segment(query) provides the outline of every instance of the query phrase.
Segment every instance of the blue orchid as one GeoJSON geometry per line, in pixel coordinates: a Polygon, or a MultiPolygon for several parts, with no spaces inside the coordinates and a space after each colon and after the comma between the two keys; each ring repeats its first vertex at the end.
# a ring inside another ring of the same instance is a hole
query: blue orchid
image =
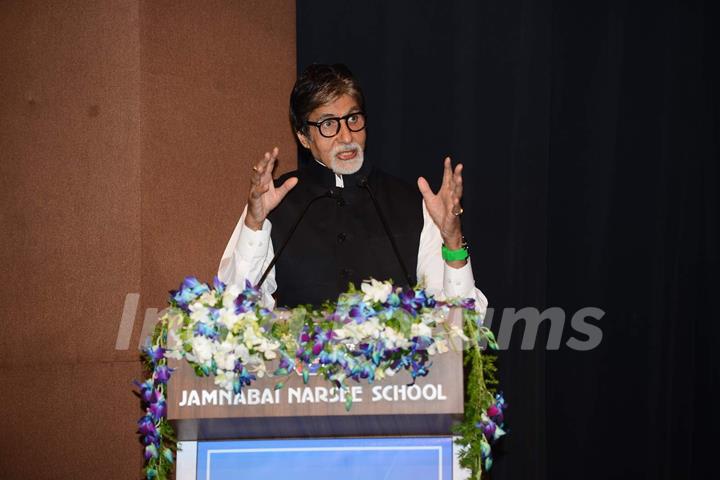
{"type": "Polygon", "coordinates": [[[331,352],[322,351],[319,356],[319,361],[321,365],[335,364],[344,369],[348,366],[348,361],[344,353],[340,350],[335,350],[331,352]]]}
{"type": "Polygon", "coordinates": [[[209,286],[200,282],[196,277],[190,276],[186,277],[178,290],[170,292],[171,298],[177,305],[178,307],[187,312],[189,304],[191,303],[203,294],[210,291],[209,286]]]}
{"type": "Polygon", "coordinates": [[[465,298],[460,301],[460,307],[467,310],[475,310],[475,302],[476,302],[474,298],[465,298]]]}
{"type": "Polygon", "coordinates": [[[421,289],[416,290],[408,289],[400,294],[399,299],[400,297],[401,308],[414,316],[415,316],[424,308],[433,308],[436,303],[434,299],[426,294],[425,290],[421,289]]]}
{"type": "Polygon", "coordinates": [[[146,461],[148,461],[154,458],[158,458],[158,453],[157,448],[154,444],[150,444],[145,447],[144,452],[144,457],[146,461]]]}
{"type": "Polygon", "coordinates": [[[220,334],[216,326],[203,322],[198,322],[195,327],[194,334],[198,336],[203,336],[208,338],[214,340],[218,339],[220,334]]]}
{"type": "Polygon", "coordinates": [[[144,352],[153,365],[157,365],[158,362],[164,359],[164,357],[166,350],[161,346],[153,346],[151,345],[144,348],[144,352]]]}
{"type": "Polygon", "coordinates": [[[165,365],[161,365],[154,370],[154,378],[158,383],[165,384],[169,381],[173,370],[165,365]]]}
{"type": "Polygon", "coordinates": [[[239,314],[253,311],[260,300],[261,296],[259,290],[253,287],[251,283],[246,279],[245,288],[238,296],[235,301],[235,313],[239,314]]]}
{"type": "Polygon", "coordinates": [[[148,409],[154,419],[158,421],[163,418],[167,415],[167,404],[164,398],[160,395],[157,401],[149,405],[148,409]]]}
{"type": "Polygon", "coordinates": [[[141,442],[145,445],[153,444],[159,442],[159,434],[154,420],[150,414],[147,414],[138,421],[138,432],[141,436],[141,442]]]}
{"type": "Polygon", "coordinates": [[[256,376],[248,371],[242,363],[238,360],[236,363],[234,371],[239,374],[238,375],[233,382],[233,390],[235,394],[240,393],[243,386],[249,386],[252,382],[252,381],[256,380],[256,376]]]}
{"type": "Polygon", "coordinates": [[[416,351],[420,350],[422,351],[426,350],[434,343],[434,339],[432,337],[424,336],[418,336],[412,338],[413,345],[411,350],[416,351]]]}
{"type": "Polygon", "coordinates": [[[279,364],[279,367],[287,369],[289,371],[295,368],[295,363],[293,359],[288,356],[288,355],[283,353],[282,357],[279,364]]]}
{"type": "Polygon", "coordinates": [[[348,376],[358,382],[362,379],[367,379],[369,383],[373,383],[375,376],[375,368],[367,363],[362,363],[353,368],[348,376]]]}
{"type": "Polygon", "coordinates": [[[426,376],[429,372],[429,365],[425,364],[424,360],[419,362],[417,361],[412,361],[411,364],[410,374],[414,381],[418,377],[422,377],[426,376]]]}
{"type": "MultiPolygon", "coordinates": [[[[495,402],[487,408],[485,414],[479,422],[477,422],[475,426],[482,431],[486,442],[488,442],[488,452],[490,448],[489,443],[497,440],[507,433],[503,430],[504,412],[506,405],[502,392],[500,392],[495,395],[495,402]]],[[[489,458],[489,452],[487,458],[489,458]]]]}
{"type": "Polygon", "coordinates": [[[149,379],[142,383],[135,381],[133,383],[140,388],[140,397],[144,403],[148,403],[151,401],[154,391],[154,384],[152,380],[153,379],[149,379]]]}
{"type": "Polygon", "coordinates": [[[315,334],[313,335],[315,344],[313,347],[313,354],[318,355],[325,345],[331,341],[336,337],[335,333],[332,329],[324,330],[320,326],[316,326],[315,330],[315,334]]]}
{"type": "Polygon", "coordinates": [[[347,294],[341,296],[334,311],[327,317],[328,320],[337,323],[345,323],[354,322],[360,324],[365,322],[369,318],[377,315],[377,313],[370,304],[364,301],[362,294],[347,294]]]}
{"type": "Polygon", "coordinates": [[[218,295],[222,295],[224,293],[226,286],[226,284],[220,280],[218,276],[215,276],[213,280],[213,287],[215,291],[216,291],[218,295]]]}

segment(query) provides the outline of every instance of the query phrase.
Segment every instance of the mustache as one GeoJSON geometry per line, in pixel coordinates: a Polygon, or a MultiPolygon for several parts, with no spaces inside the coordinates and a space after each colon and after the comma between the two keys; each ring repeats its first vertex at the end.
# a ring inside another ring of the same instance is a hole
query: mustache
{"type": "Polygon", "coordinates": [[[362,153],[362,149],[361,146],[357,143],[354,142],[349,144],[343,145],[339,145],[335,147],[333,147],[332,151],[332,155],[336,155],[347,151],[357,150],[362,153]]]}

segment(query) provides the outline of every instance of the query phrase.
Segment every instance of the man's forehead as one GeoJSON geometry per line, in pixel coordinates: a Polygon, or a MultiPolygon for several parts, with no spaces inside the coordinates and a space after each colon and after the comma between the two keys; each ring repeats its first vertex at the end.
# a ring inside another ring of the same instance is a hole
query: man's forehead
{"type": "Polygon", "coordinates": [[[343,116],[355,110],[356,111],[360,109],[359,105],[356,99],[350,95],[344,94],[343,96],[337,97],[318,107],[311,113],[311,117],[324,117],[343,116]]]}

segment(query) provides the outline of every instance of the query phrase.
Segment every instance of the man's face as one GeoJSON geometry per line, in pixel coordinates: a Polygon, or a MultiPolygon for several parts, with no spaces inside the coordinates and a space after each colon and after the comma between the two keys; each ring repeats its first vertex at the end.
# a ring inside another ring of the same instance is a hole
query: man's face
{"type": "MultiPolygon", "coordinates": [[[[308,125],[308,135],[297,134],[302,145],[310,150],[314,158],[318,160],[337,174],[351,174],[357,172],[363,164],[366,135],[366,130],[355,132],[348,129],[347,123],[343,119],[340,123],[340,129],[336,136],[328,138],[321,135],[319,129],[312,125],[308,125]]],[[[345,94],[313,110],[307,120],[314,123],[319,122],[331,117],[343,117],[349,114],[362,111],[356,101],[352,96],[345,94]]]]}

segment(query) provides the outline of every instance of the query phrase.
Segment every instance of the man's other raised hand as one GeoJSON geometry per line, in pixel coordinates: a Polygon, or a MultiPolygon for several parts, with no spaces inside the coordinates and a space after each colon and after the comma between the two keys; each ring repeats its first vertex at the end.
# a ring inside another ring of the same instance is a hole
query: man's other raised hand
{"type": "Polygon", "coordinates": [[[417,183],[430,216],[440,230],[445,245],[450,249],[459,249],[462,245],[462,235],[460,217],[462,213],[461,201],[463,192],[462,175],[463,165],[459,164],[452,168],[450,156],[444,159],[444,169],[441,187],[435,195],[424,177],[419,177],[417,183]]]}
{"type": "Polygon", "coordinates": [[[276,188],[273,181],[273,170],[280,150],[276,147],[270,152],[265,152],[264,156],[253,168],[250,187],[247,204],[247,213],[245,219],[245,225],[249,228],[256,231],[261,229],[264,222],[268,215],[283,199],[290,190],[295,187],[298,182],[298,177],[292,177],[286,180],[283,184],[276,188]]]}

